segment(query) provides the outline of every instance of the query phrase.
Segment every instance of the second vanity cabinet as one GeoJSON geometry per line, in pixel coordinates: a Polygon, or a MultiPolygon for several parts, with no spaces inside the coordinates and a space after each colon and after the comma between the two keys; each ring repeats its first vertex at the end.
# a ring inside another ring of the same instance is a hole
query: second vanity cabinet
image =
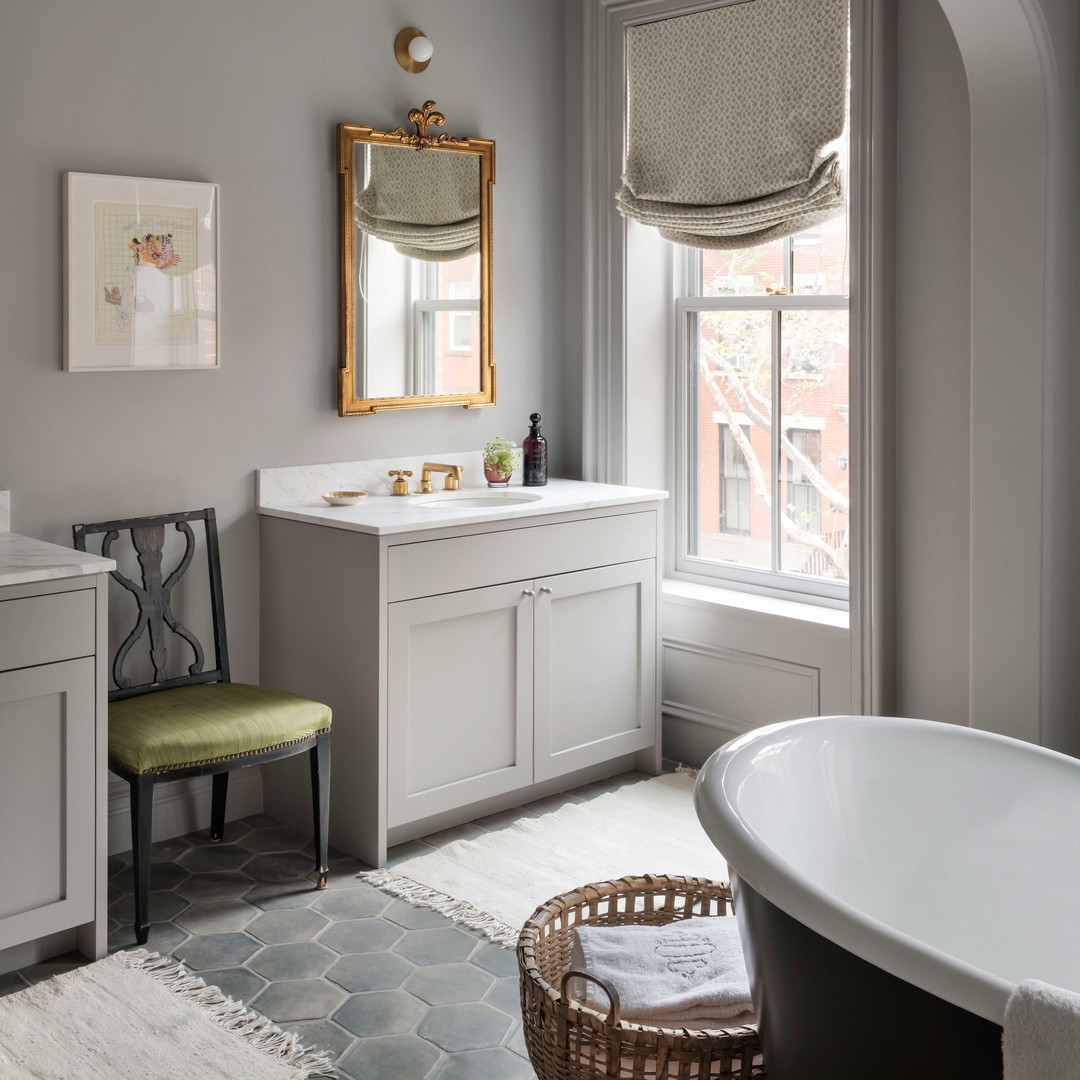
{"type": "MultiPolygon", "coordinates": [[[[325,702],[334,710],[331,842],[374,865],[383,864],[388,846],[626,768],[658,769],[657,613],[659,506],[637,504],[413,532],[376,535],[266,515],[262,517],[262,680],[325,702]]],[[[264,770],[264,803],[270,815],[307,826],[309,798],[305,772],[287,760],[264,770]]]]}

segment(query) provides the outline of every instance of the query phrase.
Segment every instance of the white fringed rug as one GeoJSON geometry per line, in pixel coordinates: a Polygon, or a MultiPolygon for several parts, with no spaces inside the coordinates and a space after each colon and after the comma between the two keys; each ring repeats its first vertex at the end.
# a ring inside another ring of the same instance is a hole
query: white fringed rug
{"type": "Polygon", "coordinates": [[[541,816],[523,814],[510,825],[474,838],[458,840],[395,864],[393,868],[366,872],[359,876],[384,891],[421,906],[430,907],[504,945],[514,945],[521,927],[539,905],[564,892],[590,883],[643,874],[686,875],[727,881],[727,864],[700,827],[693,806],[693,775],[682,772],[645,779],[580,802],[570,802],[541,816]]]}
{"type": "Polygon", "coordinates": [[[180,965],[144,950],[133,950],[81,967],[0,999],[0,1076],[33,1080],[238,1080],[301,1080],[308,1077],[335,1075],[328,1057],[301,1047],[297,1036],[282,1031],[267,1020],[186,972],[180,965]]]}

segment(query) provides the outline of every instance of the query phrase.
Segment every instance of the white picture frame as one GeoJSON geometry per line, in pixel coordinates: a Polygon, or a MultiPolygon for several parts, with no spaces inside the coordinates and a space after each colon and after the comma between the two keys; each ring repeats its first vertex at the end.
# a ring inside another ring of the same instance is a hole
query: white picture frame
{"type": "Polygon", "coordinates": [[[215,370],[220,367],[219,304],[219,184],[69,172],[64,176],[65,234],[65,305],[64,370],[69,371],[137,371],[215,370]]]}

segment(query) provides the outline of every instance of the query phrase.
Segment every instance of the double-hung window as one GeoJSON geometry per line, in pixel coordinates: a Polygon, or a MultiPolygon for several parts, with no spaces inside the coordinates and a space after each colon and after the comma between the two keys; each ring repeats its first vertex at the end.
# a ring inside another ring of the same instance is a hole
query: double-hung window
{"type": "Polygon", "coordinates": [[[742,587],[842,602],[847,594],[849,534],[849,411],[848,228],[843,215],[801,234],[745,250],[675,249],[682,285],[676,304],[678,383],[675,418],[677,539],[675,569],[679,575],[742,587]]]}

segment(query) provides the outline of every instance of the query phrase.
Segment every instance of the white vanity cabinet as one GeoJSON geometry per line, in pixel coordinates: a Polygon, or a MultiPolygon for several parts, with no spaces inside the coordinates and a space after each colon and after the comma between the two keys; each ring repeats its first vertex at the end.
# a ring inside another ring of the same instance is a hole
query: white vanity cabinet
{"type": "MultiPolygon", "coordinates": [[[[340,527],[326,527],[320,514],[267,513],[261,519],[262,613],[262,681],[326,702],[333,709],[331,842],[375,865],[383,864],[388,846],[629,768],[659,769],[657,594],[661,493],[640,493],[628,504],[530,514],[473,524],[465,516],[431,529],[361,531],[342,514],[340,527]]],[[[264,803],[268,814],[306,826],[310,814],[304,771],[288,760],[264,769],[264,803]]],[[[592,490],[636,491],[582,484],[592,490]]]]}
{"type": "Polygon", "coordinates": [[[104,955],[106,943],[106,887],[104,865],[106,746],[105,677],[99,647],[105,633],[105,571],[113,562],[5,533],[0,535],[0,583],[0,617],[0,971],[10,970],[78,946],[91,959],[104,955]],[[67,570],[75,575],[59,579],[48,575],[67,570]]]}

